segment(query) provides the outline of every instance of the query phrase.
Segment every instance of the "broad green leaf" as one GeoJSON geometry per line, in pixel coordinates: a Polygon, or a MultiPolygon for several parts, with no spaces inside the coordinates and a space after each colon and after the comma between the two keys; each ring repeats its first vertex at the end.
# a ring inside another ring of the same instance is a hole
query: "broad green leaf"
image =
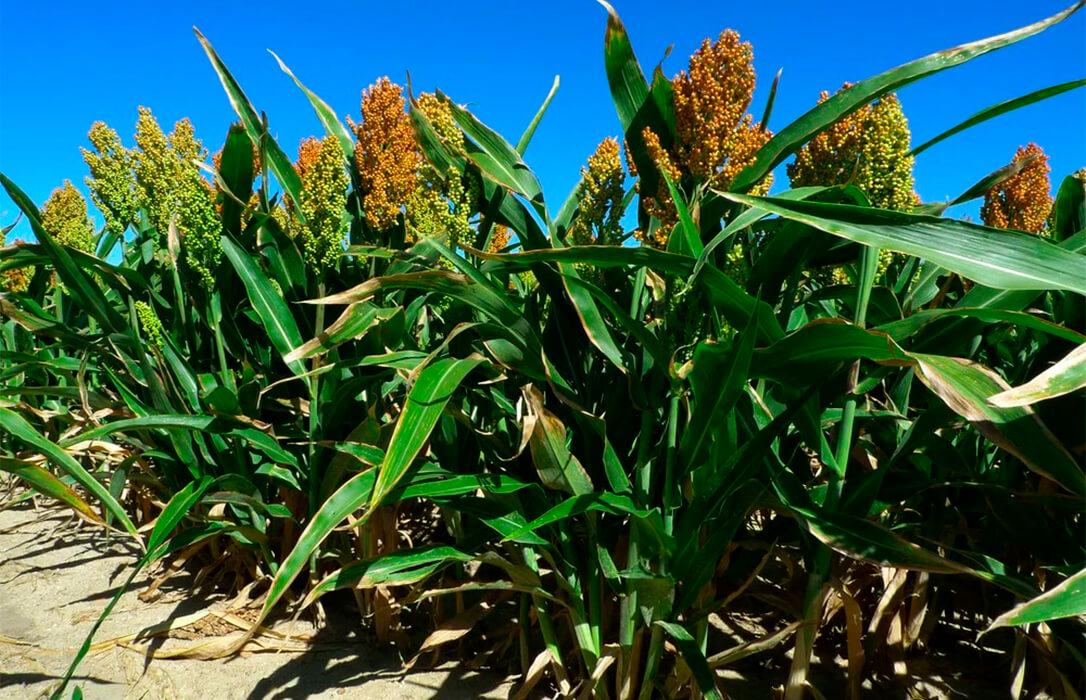
{"type": "Polygon", "coordinates": [[[114,433],[141,430],[157,430],[161,429],[178,430],[207,431],[211,424],[216,420],[214,416],[196,416],[180,414],[162,414],[113,421],[74,435],[60,442],[60,446],[68,447],[81,442],[96,440],[114,433]]]}
{"type": "Polygon", "coordinates": [[[725,348],[717,344],[699,343],[694,353],[694,364],[689,377],[690,386],[695,400],[690,421],[683,431],[679,447],[679,458],[682,466],[681,478],[689,471],[700,465],[716,435],[725,429],[727,414],[734,406],[748,380],[751,360],[757,333],[756,327],[757,319],[752,317],[751,323],[735,340],[731,348],[725,348]]]}
{"type": "MultiPolygon", "coordinates": [[[[294,547],[284,559],[270,586],[259,618],[256,624],[260,624],[277,604],[298,575],[307,570],[309,559],[327,537],[348,515],[366,506],[369,501],[376,482],[377,470],[371,469],[356,475],[346,482],[327,499],[321,505],[299,537],[294,547]]],[[[365,523],[372,512],[367,509],[360,517],[359,527],[365,523]]],[[[240,650],[247,638],[243,637],[235,646],[240,650]]]]}
{"type": "Polygon", "coordinates": [[[409,585],[425,579],[442,566],[454,562],[465,563],[474,560],[474,556],[447,545],[436,545],[431,547],[403,550],[347,565],[326,576],[308,593],[301,607],[307,607],[324,594],[343,588],[365,589],[381,585],[409,585]]]}
{"type": "Polygon", "coordinates": [[[1006,408],[1031,405],[1043,400],[1060,396],[1082,389],[1086,386],[1086,343],[1078,346],[1064,358],[1025,384],[1002,392],[990,397],[987,401],[994,406],[1006,408]]]}
{"type": "Polygon", "coordinates": [[[528,414],[522,429],[529,435],[528,446],[541,481],[547,488],[561,490],[576,496],[590,493],[594,490],[590,477],[575,455],[570,451],[566,441],[566,426],[543,405],[543,396],[537,388],[530,384],[521,388],[528,405],[528,414]]]}
{"type": "Polygon", "coordinates": [[[922,78],[961,64],[992,51],[1008,46],[1038,33],[1062,21],[1084,5],[1081,0],[1069,8],[1037,23],[1003,34],[965,44],[926,56],[862,81],[818,104],[798,119],[779,131],[758,153],[754,163],[742,171],[733,181],[731,189],[735,191],[745,191],[770,173],[790,155],[836,121],[880,97],[922,78]]]}
{"type": "Polygon", "coordinates": [[[73,251],[56,243],[53,237],[42,227],[38,209],[22,190],[4,175],[0,172],[0,181],[11,199],[26,217],[34,234],[43,250],[49,257],[60,279],[75,298],[79,299],[87,310],[107,331],[119,332],[126,328],[127,324],[115,308],[110,305],[102,291],[89,275],[73,260],[73,251]]]}
{"type": "Polygon", "coordinates": [[[0,470],[8,472],[22,479],[36,491],[41,494],[64,503],[93,521],[102,522],[101,516],[72,489],[50,472],[39,465],[23,460],[0,456],[0,470]]]}
{"type": "Polygon", "coordinates": [[[848,556],[884,566],[946,574],[973,573],[968,567],[948,560],[905,540],[879,524],[843,512],[816,511],[791,505],[791,509],[799,516],[802,523],[811,534],[828,546],[848,556]]]}
{"type": "Polygon", "coordinates": [[[1063,241],[1086,229],[1086,174],[1080,174],[1068,175],[1062,182],[1058,191],[1053,211],[1053,235],[1056,241],[1063,241]]]}
{"type": "Polygon", "coordinates": [[[504,541],[516,541],[525,535],[551,524],[569,520],[575,516],[590,512],[597,512],[629,517],[644,522],[659,541],[659,545],[666,551],[674,549],[674,543],[664,532],[662,516],[657,509],[640,509],[630,496],[603,491],[573,496],[554,506],[538,517],[504,537],[504,541]]]}
{"type": "MultiPolygon", "coordinates": [[[[193,30],[211,62],[226,92],[234,111],[239,117],[252,142],[260,147],[267,166],[293,201],[300,202],[302,188],[300,178],[289,158],[266,130],[255,108],[246,96],[237,82],[203,34],[194,26],[193,30]]],[[[295,215],[304,222],[304,215],[299,211],[295,211],[295,215]]]]}
{"type": "Polygon", "coordinates": [[[524,162],[519,152],[502,137],[481,122],[472,114],[456,104],[439,90],[438,95],[447,102],[459,126],[470,139],[466,144],[468,156],[482,171],[496,182],[525,197],[545,224],[549,226],[549,220],[543,198],[542,189],[535,175],[524,162]]]}
{"type": "Polygon", "coordinates": [[[717,685],[715,676],[706,659],[697,641],[687,629],[679,624],[663,621],[657,621],[653,623],[664,629],[675,642],[684,660],[692,673],[703,696],[710,700],[723,700],[724,696],[717,685]]]}
{"type": "Polygon", "coordinates": [[[30,445],[38,452],[62,469],[102,502],[104,506],[124,527],[132,536],[137,536],[137,530],[122,506],[97,479],[89,473],[70,455],[61,447],[42,436],[24,419],[13,411],[0,407],[0,429],[30,445]]]}
{"type": "Polygon", "coordinates": [[[421,451],[453,393],[471,370],[486,361],[478,356],[464,359],[444,359],[431,364],[422,371],[408,395],[406,404],[398,419],[382,464],[379,469],[369,506],[371,510],[379,505],[398,483],[421,451]]]}
{"type": "Polygon", "coordinates": [[[329,326],[318,336],[298,346],[284,357],[284,361],[289,363],[310,358],[312,356],[326,353],[343,343],[363,337],[367,332],[392,316],[397,311],[393,309],[382,309],[365,302],[350,305],[333,324],[329,326]]]}
{"type": "Polygon", "coordinates": [[[1086,256],[1076,255],[1039,237],[1019,232],[995,229],[959,221],[848,205],[785,200],[778,198],[759,198],[727,193],[725,197],[750,206],[761,208],[788,219],[798,221],[843,238],[881,249],[892,250],[925,259],[990,287],[1009,290],[1036,290],[1063,289],[1086,295],[1086,256]]]}
{"type": "Polygon", "coordinates": [[[350,162],[354,157],[355,144],[353,136],[340,120],[332,108],[318,96],[306,87],[293,73],[274,51],[269,50],[281,69],[289,76],[308,98],[326,132],[336,138],[340,144],[343,151],[346,162],[350,162]]]}
{"type": "Polygon", "coordinates": [[[272,344],[283,357],[284,361],[294,374],[299,375],[305,372],[305,367],[299,359],[287,362],[285,358],[296,348],[303,344],[302,337],[289,307],[267,277],[253,261],[251,257],[227,236],[223,236],[222,243],[224,252],[244,284],[248,293],[249,298],[261,320],[272,344]]]}
{"type": "Polygon", "coordinates": [[[165,544],[170,534],[180,523],[183,518],[200,499],[204,492],[214,481],[211,477],[206,475],[198,480],[193,481],[176,493],[170,500],[155,521],[151,534],[148,540],[148,562],[154,561],[161,552],[159,551],[165,544]]]}
{"type": "Polygon", "coordinates": [[[1055,587],[999,616],[990,624],[985,633],[1001,627],[1015,626],[1086,615],[1086,568],[1074,574],[1055,587]]]}
{"type": "Polygon", "coordinates": [[[959,358],[913,353],[912,357],[918,361],[918,377],[953,410],[971,423],[988,440],[1019,458],[1032,470],[1058,483],[1077,496],[1086,495],[1086,485],[1082,469],[1028,406],[1005,408],[990,405],[987,398],[1010,388],[1000,376],[987,367],[959,358]]]}
{"type": "Polygon", "coordinates": [[[230,127],[223,150],[218,174],[225,188],[233,197],[224,193],[222,200],[221,219],[225,230],[232,235],[239,235],[241,231],[241,221],[243,208],[249,200],[255,175],[253,168],[253,144],[242,126],[235,124],[230,127]]]}
{"type": "Polygon", "coordinates": [[[1023,96],[998,103],[982,110],[973,115],[958,125],[936,136],[913,149],[910,155],[915,156],[934,145],[966,129],[1003,114],[1034,103],[1086,85],[1086,79],[1079,79],[1035,91],[1023,96]]]}
{"type": "Polygon", "coordinates": [[[1007,323],[1034,330],[1075,343],[1086,342],[1086,337],[1072,330],[1029,313],[995,308],[962,308],[956,307],[947,309],[926,309],[916,312],[896,321],[877,326],[874,331],[885,333],[898,342],[902,342],[914,336],[938,319],[948,317],[975,318],[992,324],[1007,323]]]}
{"type": "Polygon", "coordinates": [[[847,363],[862,358],[893,366],[908,366],[914,364],[912,358],[896,344],[890,336],[877,331],[867,330],[839,319],[821,319],[809,323],[769,347],[755,350],[750,370],[754,375],[772,377],[785,381],[806,384],[805,379],[819,381],[847,363]]]}
{"type": "Polygon", "coordinates": [[[604,63],[612,98],[615,105],[627,147],[639,173],[641,192],[655,192],[659,182],[659,175],[645,145],[642,133],[644,128],[650,128],[660,139],[665,149],[673,143],[673,117],[669,120],[664,113],[674,111],[668,101],[669,81],[654,79],[651,87],[635,55],[627,32],[615,9],[603,0],[598,1],[609,12],[604,42],[604,63]]]}

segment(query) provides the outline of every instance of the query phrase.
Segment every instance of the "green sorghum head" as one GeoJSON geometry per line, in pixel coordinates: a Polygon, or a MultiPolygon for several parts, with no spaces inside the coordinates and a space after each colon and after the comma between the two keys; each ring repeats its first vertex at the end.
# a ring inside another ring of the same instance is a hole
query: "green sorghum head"
{"type": "Polygon", "coordinates": [[[299,205],[307,223],[301,231],[306,260],[311,269],[318,273],[322,273],[335,265],[343,249],[347,228],[344,217],[347,201],[348,178],[342,150],[336,138],[328,136],[323,139],[310,138],[301,143],[297,167],[302,184],[302,201],[299,205]]]}
{"type": "Polygon", "coordinates": [[[92,200],[103,215],[107,231],[117,236],[122,235],[127,226],[135,221],[139,206],[134,169],[134,158],[132,152],[124,148],[116,131],[100,121],[93,124],[87,135],[95,150],[80,149],[91,175],[86,180],[92,200]]]}
{"type": "Polygon", "coordinates": [[[42,210],[42,227],[59,243],[86,252],[92,252],[94,247],[94,228],[88,217],[86,201],[70,181],[65,180],[63,186],[53,191],[42,210]]]}
{"type": "Polygon", "coordinates": [[[148,342],[161,349],[164,345],[163,330],[161,322],[150,305],[142,301],[136,301],[134,305],[135,307],[141,331],[148,342]]]}

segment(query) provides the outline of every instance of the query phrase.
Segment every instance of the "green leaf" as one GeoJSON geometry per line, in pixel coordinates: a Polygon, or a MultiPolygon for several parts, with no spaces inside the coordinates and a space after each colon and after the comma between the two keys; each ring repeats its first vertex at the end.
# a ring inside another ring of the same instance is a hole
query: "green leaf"
{"type": "Polygon", "coordinates": [[[790,509],[798,515],[802,523],[811,534],[828,546],[848,556],[884,566],[946,574],[963,573],[973,573],[969,568],[946,559],[905,540],[881,525],[847,513],[826,511],[816,511],[792,505],[790,509]]]}
{"type": "Polygon", "coordinates": [[[1033,471],[1060,484],[1070,492],[1079,496],[1086,495],[1086,486],[1082,469],[1028,406],[1005,408],[990,405],[987,398],[1010,388],[1000,376],[988,368],[964,359],[911,353],[918,362],[919,378],[953,410],[971,423],[988,440],[1019,458],[1033,471]]]}
{"type": "Polygon", "coordinates": [[[56,243],[53,237],[42,227],[38,209],[22,190],[4,175],[0,172],[0,181],[11,199],[27,218],[32,230],[40,245],[52,262],[57,274],[70,292],[101,325],[105,329],[112,332],[120,332],[128,326],[114,307],[109,304],[104,294],[89,275],[73,260],[73,251],[56,243]]]}
{"type": "Polygon", "coordinates": [[[409,585],[422,581],[447,563],[472,561],[475,557],[450,546],[436,545],[429,547],[404,550],[347,565],[326,576],[308,594],[300,607],[307,607],[324,594],[344,588],[365,589],[381,585],[409,585]]]}
{"type": "Polygon", "coordinates": [[[914,364],[911,356],[900,348],[889,335],[875,331],[867,330],[839,319],[820,319],[809,323],[771,346],[755,351],[751,371],[754,376],[771,377],[783,382],[803,385],[813,381],[819,381],[847,363],[862,358],[893,366],[908,366],[914,364]]]}
{"type": "Polygon", "coordinates": [[[518,540],[527,534],[532,533],[545,526],[564,521],[588,512],[598,512],[621,516],[626,516],[646,523],[664,549],[669,550],[674,549],[674,543],[664,533],[662,516],[657,509],[640,509],[631,497],[604,491],[573,496],[552,507],[535,519],[505,536],[502,541],[518,540]]]}
{"type": "Polygon", "coordinates": [[[241,234],[241,219],[244,205],[249,199],[255,174],[253,170],[253,144],[243,127],[235,124],[230,126],[220,162],[219,176],[227,191],[235,196],[223,195],[221,219],[225,230],[233,235],[241,234]],[[238,197],[241,203],[233,198],[238,197]]]}
{"type": "Polygon", "coordinates": [[[487,361],[477,356],[464,359],[444,359],[431,364],[422,371],[408,395],[406,404],[396,424],[383,462],[380,468],[369,504],[371,510],[379,505],[405,474],[428,440],[433,429],[453,393],[471,370],[487,361]]]}
{"type": "Polygon", "coordinates": [[[1063,289],[1086,295],[1086,257],[1072,253],[1037,236],[935,217],[846,205],[756,197],[726,193],[725,197],[808,225],[843,238],[877,248],[896,251],[928,260],[989,287],[1011,290],[1036,290],[1063,289]]]}
{"type": "Polygon", "coordinates": [[[27,482],[34,490],[41,494],[64,503],[93,521],[103,522],[98,513],[71,488],[47,470],[40,466],[23,460],[0,456],[0,470],[11,473],[27,482]]]}
{"type": "Polygon", "coordinates": [[[717,685],[715,677],[697,641],[686,628],[678,624],[664,621],[657,621],[653,623],[664,629],[675,642],[684,660],[694,676],[699,689],[708,700],[723,700],[724,697],[717,685]]]}
{"type": "Polygon", "coordinates": [[[155,521],[148,543],[148,553],[147,562],[152,562],[161,554],[160,550],[165,544],[170,534],[179,524],[183,518],[200,499],[204,492],[215,481],[209,476],[205,475],[198,480],[192,481],[173,496],[155,521]]]}
{"type": "Polygon", "coordinates": [[[1061,242],[1086,229],[1086,177],[1079,177],[1075,175],[1069,175],[1063,180],[1057,194],[1053,212],[1054,223],[1053,230],[1054,239],[1061,242]]]}
{"type": "Polygon", "coordinates": [[[1086,85],[1086,79],[1080,79],[1041,89],[1020,97],[1004,101],[984,109],[971,116],[960,124],[946,131],[916,147],[912,150],[910,155],[915,156],[934,145],[966,129],[1003,114],[1017,109],[1086,85]]]}
{"type": "Polygon", "coordinates": [[[1082,389],[1086,386],[1086,343],[1078,346],[1064,358],[1027,383],[992,396],[987,400],[991,405],[1005,408],[1031,405],[1043,400],[1060,396],[1082,389]]]}
{"type": "Polygon", "coordinates": [[[752,318],[750,324],[736,339],[731,347],[726,349],[718,344],[699,343],[694,354],[694,363],[689,379],[695,401],[690,421],[683,432],[679,448],[679,463],[684,465],[682,475],[701,464],[710,444],[718,433],[725,429],[727,422],[725,418],[741,394],[748,378],[751,360],[757,335],[756,318],[752,318]]]}
{"type": "Polygon", "coordinates": [[[30,445],[39,453],[46,457],[72,477],[82,486],[99,499],[105,507],[124,527],[132,536],[138,536],[136,528],[121,505],[98,480],[84,469],[75,459],[59,446],[42,436],[24,419],[16,413],[4,408],[0,408],[0,429],[30,445]]]}
{"type": "Polygon", "coordinates": [[[481,122],[472,114],[456,104],[439,90],[436,94],[448,104],[458,125],[470,139],[465,145],[469,157],[483,172],[499,184],[526,198],[544,223],[549,227],[549,220],[543,198],[542,189],[535,175],[522,159],[520,153],[501,136],[481,122]]]}
{"type": "Polygon", "coordinates": [[[1082,7],[1081,0],[1069,8],[1037,23],[1000,35],[934,53],[862,81],[820,103],[798,119],[779,131],[758,153],[754,163],[742,171],[730,186],[733,191],[745,191],[762,179],[813,137],[843,117],[884,95],[922,78],[961,64],[987,53],[1013,44],[1034,35],[1063,20],[1082,7]]]}
{"type": "Polygon", "coordinates": [[[395,314],[397,309],[382,309],[365,302],[350,305],[339,318],[318,336],[298,346],[284,357],[284,361],[289,363],[306,359],[317,355],[326,353],[343,343],[363,337],[369,331],[395,314]]]}
{"type": "Polygon", "coordinates": [[[990,624],[985,633],[1001,627],[1022,625],[1078,616],[1086,615],[1086,569],[1082,569],[1055,587],[999,616],[990,624]]]}
{"type": "Polygon", "coordinates": [[[181,414],[162,414],[113,421],[91,429],[76,434],[58,443],[63,447],[69,447],[80,442],[96,440],[115,433],[139,430],[157,430],[161,429],[178,430],[206,431],[216,419],[214,416],[197,416],[181,414]]]}
{"type": "MultiPolygon", "coordinates": [[[[296,202],[300,202],[302,189],[300,177],[288,157],[266,130],[255,108],[246,96],[237,82],[203,34],[194,26],[194,31],[211,62],[226,92],[234,111],[239,117],[252,142],[259,145],[267,166],[282,186],[285,192],[296,202]]],[[[304,222],[304,217],[299,210],[294,213],[304,222]]]]}
{"type": "Polygon", "coordinates": [[[343,151],[346,162],[351,162],[354,157],[355,144],[353,136],[340,120],[332,108],[318,96],[306,87],[293,73],[274,51],[269,50],[281,69],[289,76],[308,98],[322,125],[327,133],[335,137],[339,142],[343,151]]]}
{"type": "Polygon", "coordinates": [[[544,486],[576,495],[588,494],[594,490],[590,477],[575,455],[569,449],[566,439],[566,428],[559,418],[543,406],[543,396],[535,386],[528,384],[521,388],[528,405],[528,414],[522,429],[530,436],[528,443],[534,465],[544,486]]]}
{"type": "Polygon", "coordinates": [[[267,277],[253,261],[251,257],[244,251],[229,236],[223,236],[222,243],[224,252],[245,286],[250,300],[262,322],[266,333],[275,349],[284,357],[284,361],[294,374],[299,375],[305,372],[305,366],[300,360],[286,361],[286,357],[296,348],[303,344],[302,338],[290,309],[283,298],[276,290],[267,277]]]}
{"type": "Polygon", "coordinates": [[[994,308],[954,308],[945,309],[926,309],[915,312],[904,318],[881,325],[872,330],[885,333],[898,342],[902,342],[918,334],[936,320],[947,317],[975,318],[992,324],[1007,323],[1034,330],[1075,343],[1086,342],[1086,337],[1075,331],[1025,312],[994,308]]]}
{"type": "Polygon", "coordinates": [[[523,156],[537,128],[556,93],[560,83],[559,76],[556,75],[551,88],[547,96],[539,109],[517,143],[516,149],[517,153],[523,156]]]}

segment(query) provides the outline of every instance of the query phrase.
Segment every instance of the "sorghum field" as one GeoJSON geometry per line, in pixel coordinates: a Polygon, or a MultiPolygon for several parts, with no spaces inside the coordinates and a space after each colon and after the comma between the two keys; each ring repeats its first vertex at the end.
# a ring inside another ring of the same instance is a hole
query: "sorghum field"
{"type": "MultiPolygon", "coordinates": [[[[134,136],[99,121],[88,132],[86,190],[105,223],[95,231],[84,195],[68,180],[40,207],[3,174],[0,178],[35,238],[0,247],[0,462],[7,506],[35,499],[62,503],[109,540],[130,539],[143,553],[134,571],[198,570],[203,582],[260,602],[253,627],[219,653],[236,654],[278,618],[343,616],[417,660],[447,644],[517,678],[520,695],[625,699],[726,697],[728,678],[757,672],[775,698],[937,697],[911,684],[928,667],[952,673],[967,648],[1004,697],[1080,698],[1084,694],[1086,367],[1086,171],[1053,174],[1034,134],[953,202],[922,202],[915,192],[913,156],[973,125],[1086,84],[1086,80],[1052,86],[991,107],[924,144],[914,144],[896,89],[1043,32],[1080,8],[1081,3],[1038,23],[932,55],[832,91],[790,125],[771,124],[773,104],[753,104],[753,48],[730,29],[708,38],[671,80],[640,65],[619,16],[608,6],[604,61],[617,116],[615,130],[580,167],[581,182],[566,199],[544,192],[523,155],[555,91],[522,134],[498,135],[458,102],[472,96],[424,93],[381,77],[362,92],[359,121],[344,120],[291,73],[326,130],[294,147],[279,143],[207,38],[196,33],[238,118],[227,134],[200,132],[185,118],[167,133],[149,108],[139,109],[134,136]],[[942,216],[948,206],[981,198],[980,224],[942,216]],[[771,181],[781,164],[789,182],[771,181]]],[[[93,641],[89,637],[53,697],[83,693],[71,679],[93,641]]]]}

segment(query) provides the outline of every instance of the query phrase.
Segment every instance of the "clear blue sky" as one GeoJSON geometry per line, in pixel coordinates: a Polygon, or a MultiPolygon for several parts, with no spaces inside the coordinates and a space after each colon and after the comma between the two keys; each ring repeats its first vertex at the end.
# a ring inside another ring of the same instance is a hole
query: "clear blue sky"
{"type": "MultiPolygon", "coordinates": [[[[94,120],[106,120],[131,147],[138,105],[149,105],[167,131],[177,119],[189,115],[209,150],[217,151],[234,116],[218,81],[190,28],[196,24],[209,38],[259,110],[265,110],[280,144],[293,157],[300,139],[322,130],[307,101],[264,49],[274,49],[306,84],[342,115],[358,116],[360,91],[383,74],[400,83],[410,69],[416,91],[439,87],[514,142],[559,74],[562,85],[526,156],[541,179],[550,206],[557,207],[576,183],[581,165],[603,137],[620,133],[603,70],[602,45],[607,13],[593,0],[525,2],[276,2],[31,2],[0,0],[0,168],[40,204],[67,177],[83,190],[86,170],[79,151],[94,120]]],[[[759,82],[752,109],[760,116],[773,73],[785,69],[770,127],[776,131],[811,107],[822,89],[832,90],[932,52],[1020,27],[1061,10],[1073,0],[916,0],[906,3],[842,0],[831,3],[779,0],[771,3],[615,1],[647,72],[674,46],[663,68],[671,77],[703,39],[731,26],[753,44],[759,82]]],[[[1086,9],[1041,35],[905,88],[900,95],[917,144],[984,107],[1040,88],[1086,76],[1086,9]]],[[[1086,89],[1079,89],[979,126],[920,155],[916,169],[918,190],[926,202],[951,198],[1010,159],[1019,145],[1035,140],[1050,154],[1054,183],[1086,164],[1086,89]]],[[[0,194],[0,225],[13,221],[16,207],[0,194]]],[[[775,191],[787,183],[782,171],[775,191]]]]}

